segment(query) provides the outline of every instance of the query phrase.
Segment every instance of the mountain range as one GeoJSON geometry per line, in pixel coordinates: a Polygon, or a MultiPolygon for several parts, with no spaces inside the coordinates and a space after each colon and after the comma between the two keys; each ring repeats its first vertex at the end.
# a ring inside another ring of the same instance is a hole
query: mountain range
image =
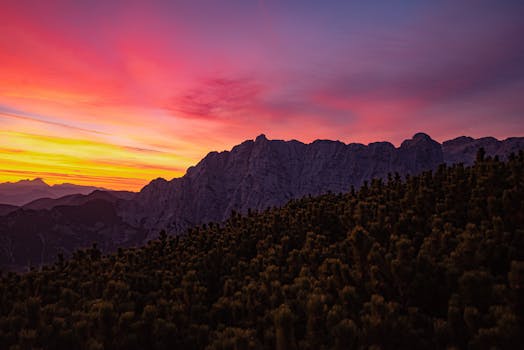
{"type": "Polygon", "coordinates": [[[120,192],[107,192],[97,190],[88,195],[71,195],[56,199],[43,199],[37,200],[25,206],[13,209],[6,215],[0,216],[0,268],[16,270],[29,266],[38,266],[55,259],[59,253],[70,254],[76,249],[89,246],[95,242],[104,251],[112,251],[119,247],[126,247],[139,244],[145,240],[145,233],[142,229],[133,227],[123,221],[117,212],[117,203],[128,199],[134,193],[120,192]]]}
{"type": "Polygon", "coordinates": [[[443,163],[451,164],[456,163],[472,164],[479,148],[485,148],[486,155],[503,157],[524,148],[524,138],[511,138],[501,141],[491,137],[476,139],[468,137],[460,137],[440,144],[424,133],[418,133],[397,147],[388,142],[377,142],[366,145],[356,143],[346,144],[339,141],[319,140],[307,144],[297,141],[269,140],[263,135],[234,147],[231,151],[211,152],[194,167],[189,168],[184,176],[170,181],[156,179],[142,189],[131,201],[122,203],[119,210],[125,221],[136,227],[141,227],[150,233],[148,237],[153,238],[164,228],[170,233],[179,233],[194,225],[211,222],[220,222],[228,218],[233,210],[244,214],[248,209],[262,210],[272,206],[279,206],[294,198],[331,192],[336,193],[349,191],[352,185],[356,188],[373,178],[385,178],[389,173],[403,176],[433,169],[443,163]]]}
{"type": "Polygon", "coordinates": [[[16,182],[12,182],[0,183],[0,203],[15,206],[21,206],[35,200],[43,198],[48,198],[55,199],[64,196],[74,194],[88,194],[96,190],[106,190],[103,188],[88,186],[84,186],[66,183],[62,184],[49,185],[40,178],[36,178],[32,180],[23,180],[16,182]]]}
{"type": "Polygon", "coordinates": [[[418,133],[397,147],[388,142],[377,142],[366,145],[354,143],[346,144],[339,141],[318,140],[308,144],[297,141],[268,140],[264,135],[244,142],[229,151],[211,152],[195,166],[189,168],[184,176],[167,181],[161,178],[152,181],[137,194],[96,191],[87,196],[72,196],[51,200],[37,200],[21,208],[0,206],[6,214],[0,217],[0,266],[17,269],[28,264],[40,264],[53,260],[60,251],[67,253],[96,241],[105,252],[120,247],[139,244],[156,237],[162,229],[171,234],[180,234],[192,226],[213,222],[222,222],[234,212],[245,213],[249,210],[263,210],[269,207],[280,206],[294,198],[330,192],[339,193],[360,187],[373,178],[385,178],[389,176],[403,176],[437,168],[440,164],[473,163],[479,148],[484,148],[487,156],[497,156],[503,159],[513,152],[524,149],[524,138],[510,138],[500,141],[492,137],[480,138],[460,137],[440,144],[426,134],[418,133]]]}
{"type": "Polygon", "coordinates": [[[30,202],[22,206],[23,209],[41,210],[46,209],[51,209],[60,206],[78,206],[94,200],[103,200],[114,204],[120,200],[131,200],[137,193],[126,191],[109,191],[95,190],[87,195],[83,194],[73,194],[54,199],[52,198],[41,198],[30,202]]]}

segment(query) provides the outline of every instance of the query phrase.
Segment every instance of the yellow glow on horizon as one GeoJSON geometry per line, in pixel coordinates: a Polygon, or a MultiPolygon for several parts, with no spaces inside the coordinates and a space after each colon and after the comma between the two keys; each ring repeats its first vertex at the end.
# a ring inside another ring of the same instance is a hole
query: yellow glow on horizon
{"type": "Polygon", "coordinates": [[[131,147],[78,138],[55,137],[43,135],[6,131],[0,131],[0,182],[13,181],[30,178],[41,177],[49,184],[68,182],[79,184],[106,187],[113,189],[138,190],[154,178],[163,177],[169,179],[183,175],[187,166],[192,162],[188,159],[171,153],[154,150],[131,147]]]}

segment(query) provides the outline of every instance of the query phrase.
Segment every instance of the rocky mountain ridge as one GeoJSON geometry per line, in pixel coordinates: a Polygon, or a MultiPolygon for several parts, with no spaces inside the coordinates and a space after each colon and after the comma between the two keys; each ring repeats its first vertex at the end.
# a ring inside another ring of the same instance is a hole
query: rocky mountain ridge
{"type": "Polygon", "coordinates": [[[0,203],[17,206],[21,206],[38,199],[45,198],[49,198],[54,199],[68,195],[75,194],[81,194],[86,195],[96,190],[103,190],[107,191],[106,189],[92,186],[84,186],[66,183],[62,184],[49,185],[40,178],[36,178],[31,180],[21,180],[17,182],[12,182],[0,183],[0,203]]]}
{"type": "Polygon", "coordinates": [[[152,181],[137,194],[95,191],[88,195],[75,195],[52,199],[44,198],[20,207],[0,204],[0,269],[23,271],[30,265],[37,266],[54,260],[59,252],[70,253],[77,249],[88,247],[95,241],[104,252],[114,251],[118,247],[139,245],[156,236],[163,228],[172,234],[182,233],[191,226],[211,222],[220,222],[229,217],[232,211],[244,213],[249,209],[260,210],[285,204],[290,199],[329,192],[348,192],[353,185],[357,188],[373,177],[387,177],[388,173],[413,174],[436,168],[439,164],[461,162],[468,164],[472,163],[479,147],[484,147],[487,155],[497,155],[502,158],[524,148],[524,138],[512,138],[501,141],[491,138],[476,139],[461,137],[440,144],[425,134],[420,133],[396,147],[387,141],[368,144],[345,144],[339,141],[319,140],[306,144],[296,141],[269,140],[263,135],[236,146],[230,151],[210,153],[182,177],[169,181],[160,178],[152,181]]]}
{"type": "Polygon", "coordinates": [[[524,137],[512,137],[501,141],[493,137],[485,137],[477,139],[463,136],[443,142],[442,145],[444,160],[447,164],[462,163],[469,165],[473,164],[478,149],[482,147],[488,156],[493,156],[497,155],[503,158],[515,151],[515,154],[524,147],[524,137]]]}
{"type": "Polygon", "coordinates": [[[385,178],[389,173],[414,174],[433,169],[443,163],[472,163],[479,147],[484,147],[487,155],[497,155],[503,158],[511,152],[524,148],[524,138],[511,138],[501,141],[491,138],[476,139],[461,137],[440,144],[424,133],[418,133],[397,147],[388,142],[377,142],[366,145],[353,143],[345,144],[339,141],[319,140],[307,144],[297,141],[268,140],[264,134],[235,146],[231,151],[211,152],[195,166],[190,168],[184,176],[170,181],[159,178],[147,185],[131,200],[122,204],[118,213],[132,226],[140,227],[150,232],[148,237],[153,238],[160,230],[165,229],[170,233],[179,233],[196,224],[226,220],[233,211],[244,213],[249,209],[262,210],[268,207],[281,205],[293,198],[330,192],[346,192],[353,186],[358,187],[371,178],[385,178]]]}

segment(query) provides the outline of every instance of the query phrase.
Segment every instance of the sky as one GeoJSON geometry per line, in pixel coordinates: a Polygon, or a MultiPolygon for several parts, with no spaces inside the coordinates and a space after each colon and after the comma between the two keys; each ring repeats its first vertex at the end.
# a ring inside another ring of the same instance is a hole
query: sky
{"type": "Polygon", "coordinates": [[[307,143],[319,138],[364,143],[387,140],[396,145],[421,130],[441,142],[461,135],[498,137],[524,136],[524,1],[426,1],[236,0],[108,1],[3,0],[0,4],[0,182],[40,177],[50,184],[64,182],[102,186],[107,188],[137,190],[158,176],[168,179],[181,176],[210,151],[222,151],[264,132],[269,139],[296,139],[307,143]]]}

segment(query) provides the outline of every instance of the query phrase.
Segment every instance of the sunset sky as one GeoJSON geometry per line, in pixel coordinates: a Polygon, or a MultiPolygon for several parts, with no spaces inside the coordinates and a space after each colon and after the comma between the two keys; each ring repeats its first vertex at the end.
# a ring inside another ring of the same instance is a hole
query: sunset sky
{"type": "Polygon", "coordinates": [[[72,182],[113,188],[137,190],[155,177],[179,177],[209,151],[222,150],[263,133],[274,139],[296,139],[306,142],[319,138],[355,142],[390,141],[397,145],[420,130],[440,141],[461,135],[506,137],[524,135],[524,1],[355,1],[269,0],[105,1],[3,0],[0,6],[0,182],[39,177],[50,183],[72,182]]]}

